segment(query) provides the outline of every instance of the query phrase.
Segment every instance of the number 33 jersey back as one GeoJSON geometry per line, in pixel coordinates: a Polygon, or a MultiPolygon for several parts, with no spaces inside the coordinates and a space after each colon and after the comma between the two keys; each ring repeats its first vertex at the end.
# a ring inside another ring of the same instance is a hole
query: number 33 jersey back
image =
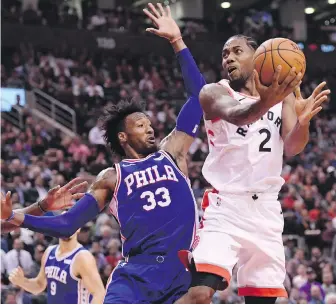
{"type": "Polygon", "coordinates": [[[109,208],[119,222],[121,235],[123,243],[123,257],[140,254],[151,255],[176,255],[179,250],[189,250],[192,244],[198,220],[196,204],[189,180],[179,169],[172,158],[167,152],[161,150],[141,159],[126,159],[115,165],[117,173],[117,183],[112,201],[109,208]]]}
{"type": "MultiPolygon", "coordinates": [[[[205,125],[207,132],[209,147],[209,153],[203,167],[202,172],[206,180],[217,190],[221,192],[234,193],[244,193],[249,192],[253,193],[262,192],[274,193],[279,192],[285,180],[281,176],[283,157],[283,141],[281,137],[281,124],[282,102],[273,107],[260,119],[252,124],[240,127],[219,119],[211,120],[205,120],[205,125]]],[[[258,98],[245,95],[232,89],[226,80],[222,80],[217,84],[227,87],[231,96],[241,104],[250,103],[258,98]]]]}

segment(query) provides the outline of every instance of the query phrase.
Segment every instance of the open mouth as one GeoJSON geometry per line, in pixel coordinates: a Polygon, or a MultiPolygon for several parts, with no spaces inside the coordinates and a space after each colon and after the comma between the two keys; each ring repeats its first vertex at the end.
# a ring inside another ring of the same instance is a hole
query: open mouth
{"type": "Polygon", "coordinates": [[[155,137],[150,137],[146,140],[151,144],[154,144],[155,142],[155,137]]]}
{"type": "Polygon", "coordinates": [[[230,67],[228,67],[228,73],[230,74],[234,73],[237,69],[236,67],[232,66],[230,67]]]}

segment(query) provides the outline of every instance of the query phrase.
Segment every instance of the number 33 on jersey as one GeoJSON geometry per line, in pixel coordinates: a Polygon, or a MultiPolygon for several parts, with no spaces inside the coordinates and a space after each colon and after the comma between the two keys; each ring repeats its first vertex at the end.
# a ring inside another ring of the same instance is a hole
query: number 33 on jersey
{"type": "Polygon", "coordinates": [[[126,256],[138,253],[167,253],[171,252],[177,255],[178,250],[190,248],[197,221],[197,210],[192,190],[191,191],[189,180],[179,169],[171,156],[166,151],[158,151],[142,159],[134,160],[125,159],[115,166],[117,173],[117,183],[113,199],[110,205],[111,211],[119,222],[123,243],[123,255],[126,256]]]}

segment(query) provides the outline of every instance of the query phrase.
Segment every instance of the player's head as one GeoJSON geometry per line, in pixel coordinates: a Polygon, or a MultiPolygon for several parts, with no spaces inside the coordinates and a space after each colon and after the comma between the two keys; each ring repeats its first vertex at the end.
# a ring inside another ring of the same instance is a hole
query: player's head
{"type": "Polygon", "coordinates": [[[227,71],[228,77],[232,85],[240,86],[244,85],[248,78],[252,75],[254,67],[253,62],[253,56],[258,46],[257,42],[253,38],[242,35],[234,35],[228,39],[224,45],[222,52],[222,65],[224,70],[227,71]]]}
{"type": "Polygon", "coordinates": [[[151,125],[151,122],[145,112],[143,105],[133,100],[124,100],[115,105],[105,108],[105,115],[101,118],[102,122],[102,129],[104,132],[104,137],[114,153],[122,157],[127,156],[129,152],[134,151],[138,154],[145,156],[157,150],[156,143],[154,135],[154,131],[151,125]]]}

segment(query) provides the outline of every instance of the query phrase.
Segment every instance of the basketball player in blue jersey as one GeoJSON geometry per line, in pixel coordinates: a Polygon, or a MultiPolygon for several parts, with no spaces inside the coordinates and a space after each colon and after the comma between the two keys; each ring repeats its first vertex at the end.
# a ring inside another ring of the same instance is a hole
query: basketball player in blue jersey
{"type": "Polygon", "coordinates": [[[95,260],[91,253],[78,243],[77,238],[78,230],[75,234],[68,238],[60,239],[59,244],[49,247],[45,252],[42,258],[40,271],[36,278],[26,278],[21,267],[14,269],[9,276],[9,280],[14,284],[33,294],[37,295],[42,292],[47,288],[49,304],[88,304],[92,298],[92,304],[101,304],[104,298],[105,290],[99,274],[95,260]]]}
{"type": "Polygon", "coordinates": [[[70,210],[65,214],[53,217],[36,217],[13,212],[10,205],[2,204],[2,218],[14,224],[57,237],[70,236],[79,228],[92,219],[109,203],[111,211],[119,222],[125,260],[116,267],[108,282],[104,303],[173,303],[188,290],[190,283],[190,274],[178,259],[178,251],[191,249],[198,220],[195,201],[189,182],[186,157],[197,131],[202,116],[202,112],[198,98],[199,93],[205,82],[183,41],[178,27],[171,17],[169,7],[165,11],[160,4],[158,8],[165,17],[172,21],[168,27],[157,22],[158,27],[171,42],[181,66],[182,73],[189,98],[178,116],[176,128],[157,146],[151,123],[140,104],[132,101],[124,101],[106,110],[103,122],[106,140],[114,153],[123,159],[120,163],[101,172],[89,189],[88,193],[70,210]]]}

